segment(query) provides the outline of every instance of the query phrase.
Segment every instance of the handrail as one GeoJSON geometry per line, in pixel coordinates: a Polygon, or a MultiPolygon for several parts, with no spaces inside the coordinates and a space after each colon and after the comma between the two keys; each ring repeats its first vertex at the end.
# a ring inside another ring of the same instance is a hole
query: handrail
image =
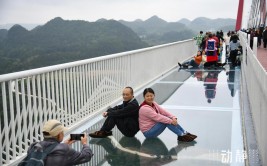
{"type": "Polygon", "coordinates": [[[131,86],[136,90],[177,66],[177,62],[187,59],[195,54],[197,50],[194,40],[185,40],[187,41],[176,42],[148,48],[109,55],[90,59],[73,62],[8,74],[0,75],[0,152],[2,155],[0,158],[0,165],[10,164],[25,154],[30,144],[34,141],[42,140],[43,136],[41,130],[44,122],[51,118],[60,120],[66,126],[70,128],[74,128],[89,117],[121,98],[121,89],[126,86],[131,86]]]}
{"type": "MultiPolygon", "coordinates": [[[[242,71],[242,81],[245,86],[245,91],[247,91],[250,108],[251,113],[256,136],[255,135],[256,141],[253,138],[253,143],[258,144],[259,152],[257,155],[253,154],[248,154],[249,159],[256,160],[261,157],[262,161],[262,165],[266,165],[267,161],[266,157],[267,151],[266,147],[267,145],[267,136],[266,132],[267,120],[266,122],[267,116],[266,110],[267,106],[267,73],[257,58],[257,44],[257,37],[254,38],[254,46],[252,50],[249,43],[250,39],[250,35],[247,36],[247,34],[243,32],[239,32],[241,44],[243,48],[242,71]]],[[[250,148],[248,152],[252,151],[250,148]]]]}
{"type": "Polygon", "coordinates": [[[164,47],[178,44],[190,41],[193,41],[190,39],[188,40],[187,40],[160,45],[146,48],[135,50],[119,53],[112,54],[83,60],[61,64],[44,67],[28,70],[11,73],[5,74],[0,75],[0,82],[2,82],[14,79],[25,77],[29,76],[29,72],[33,75],[41,74],[54,71],[72,67],[86,64],[90,63],[104,60],[113,58],[117,58],[123,56],[133,54],[139,54],[137,53],[153,50],[158,49],[164,47]]]}

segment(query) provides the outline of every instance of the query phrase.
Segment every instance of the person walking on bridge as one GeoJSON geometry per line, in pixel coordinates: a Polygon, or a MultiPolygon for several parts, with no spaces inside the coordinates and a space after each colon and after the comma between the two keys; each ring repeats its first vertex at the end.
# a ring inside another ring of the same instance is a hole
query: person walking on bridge
{"type": "Polygon", "coordinates": [[[204,67],[216,66],[214,65],[216,65],[218,60],[217,49],[217,42],[214,38],[212,34],[210,32],[208,40],[207,39],[205,47],[206,57],[206,64],[205,62],[204,67]]]}
{"type": "Polygon", "coordinates": [[[203,31],[200,31],[199,35],[198,35],[192,39],[196,40],[196,45],[198,46],[198,50],[202,50],[202,44],[201,46],[202,42],[203,38],[204,38],[203,31]]]}
{"type": "Polygon", "coordinates": [[[264,31],[263,34],[264,50],[265,48],[266,50],[267,42],[267,26],[266,26],[264,31]]]}
{"type": "Polygon", "coordinates": [[[232,67],[235,67],[237,64],[236,57],[237,59],[238,52],[240,49],[240,41],[238,39],[237,35],[235,35],[234,34],[233,39],[230,43],[230,47],[229,45],[230,51],[230,58],[232,67]]]}

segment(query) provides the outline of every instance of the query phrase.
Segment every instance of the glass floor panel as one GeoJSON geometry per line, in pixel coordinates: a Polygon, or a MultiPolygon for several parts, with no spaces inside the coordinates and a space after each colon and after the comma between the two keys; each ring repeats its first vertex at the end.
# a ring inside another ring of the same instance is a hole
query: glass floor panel
{"type": "MultiPolygon", "coordinates": [[[[156,81],[147,87],[152,87],[155,91],[156,97],[156,101],[173,114],[177,116],[179,124],[186,130],[198,136],[195,142],[186,143],[182,142],[177,142],[177,136],[166,128],[164,132],[157,138],[151,139],[146,139],[140,131],[132,138],[124,137],[117,128],[113,129],[113,136],[99,139],[93,138],[89,138],[89,143],[94,153],[92,160],[88,163],[83,165],[97,165],[106,166],[111,165],[118,166],[133,165],[131,166],[152,165],[177,165],[192,166],[209,165],[213,166],[222,165],[244,165],[244,159],[243,142],[241,126],[239,100],[240,90],[240,68],[229,69],[228,65],[223,69],[209,70],[199,69],[197,70],[193,69],[179,70],[175,69],[156,81]]],[[[105,119],[100,115],[75,131],[76,132],[92,132],[100,129],[105,119]]],[[[142,92],[136,92],[136,97],[140,104],[143,101],[142,92]]],[[[72,145],[75,149],[80,149],[80,143],[72,145]]]]}

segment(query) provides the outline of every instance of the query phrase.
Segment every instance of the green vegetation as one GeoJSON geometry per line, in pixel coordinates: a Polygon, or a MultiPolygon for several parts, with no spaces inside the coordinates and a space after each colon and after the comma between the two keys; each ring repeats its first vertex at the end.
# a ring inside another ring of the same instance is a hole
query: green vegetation
{"type": "Polygon", "coordinates": [[[39,26],[34,29],[29,31],[19,25],[15,25],[7,31],[8,30],[0,30],[0,74],[8,73],[18,71],[52,65],[85,59],[121,52],[147,47],[149,45],[144,42],[129,28],[114,20],[108,20],[95,22],[77,21],[68,21],[60,18],[56,18],[41,26],[39,26]]]}
{"type": "Polygon", "coordinates": [[[4,29],[0,29],[0,74],[2,74],[40,67],[53,65],[111,54],[121,52],[142,48],[150,46],[190,39],[197,34],[200,30],[207,31],[223,30],[225,32],[234,29],[235,19],[211,19],[200,17],[192,21],[186,19],[182,19],[177,22],[168,22],[156,16],[154,16],[144,21],[138,20],[132,22],[101,19],[95,22],[90,22],[78,20],[64,20],[58,17],[48,22],[42,26],[38,26],[30,31],[19,25],[14,25],[8,30],[4,29]]]}

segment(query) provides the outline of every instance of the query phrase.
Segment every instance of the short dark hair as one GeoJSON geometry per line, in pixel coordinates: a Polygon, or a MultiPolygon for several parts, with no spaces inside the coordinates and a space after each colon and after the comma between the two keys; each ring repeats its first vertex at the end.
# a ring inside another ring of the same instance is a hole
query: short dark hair
{"type": "Polygon", "coordinates": [[[146,88],[143,92],[143,98],[147,93],[151,93],[155,95],[155,93],[153,89],[151,88],[146,88]]]}
{"type": "Polygon", "coordinates": [[[202,32],[204,31],[200,31],[200,34],[204,33],[202,32]]]}
{"type": "Polygon", "coordinates": [[[125,90],[127,88],[130,89],[132,95],[133,93],[134,95],[133,88],[129,86],[128,86],[126,87],[125,86],[125,90]]]}
{"type": "Polygon", "coordinates": [[[210,38],[214,37],[212,36],[214,35],[210,33],[208,36],[210,38]]]}

